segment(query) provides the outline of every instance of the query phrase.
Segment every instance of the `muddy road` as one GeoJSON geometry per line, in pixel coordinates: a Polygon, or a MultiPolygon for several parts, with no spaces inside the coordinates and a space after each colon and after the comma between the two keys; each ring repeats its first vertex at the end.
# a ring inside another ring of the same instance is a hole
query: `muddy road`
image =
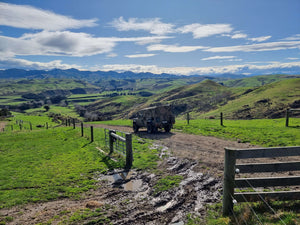
{"type": "MultiPolygon", "coordinates": [[[[158,131],[158,133],[154,134],[149,134],[144,130],[141,129],[137,134],[140,137],[154,140],[159,145],[167,147],[168,149],[174,157],[190,159],[196,161],[198,165],[195,169],[196,171],[199,166],[199,171],[205,169],[207,173],[209,170],[214,176],[219,177],[223,175],[224,161],[224,147],[239,148],[250,148],[259,147],[246,143],[240,143],[237,141],[231,141],[209,136],[204,136],[189,134],[182,133],[173,129],[170,133],[166,133],[162,131],[158,131]]],[[[99,125],[92,125],[95,127],[100,127],[104,128],[113,129],[126,132],[133,132],[132,127],[120,126],[113,126],[103,125],[97,124],[99,125]]]]}

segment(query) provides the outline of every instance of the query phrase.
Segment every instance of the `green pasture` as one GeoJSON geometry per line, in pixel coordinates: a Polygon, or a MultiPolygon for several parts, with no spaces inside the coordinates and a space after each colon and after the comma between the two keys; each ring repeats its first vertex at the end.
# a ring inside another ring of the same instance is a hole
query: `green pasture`
{"type": "Polygon", "coordinates": [[[88,123],[92,124],[103,124],[107,125],[120,126],[127,126],[132,127],[132,120],[127,119],[129,120],[119,119],[121,120],[115,120],[103,121],[91,122],[88,123]]]}
{"type": "MultiPolygon", "coordinates": [[[[109,170],[116,168],[123,168],[125,164],[125,160],[116,153],[112,155],[118,161],[116,162],[99,151],[98,147],[107,152],[109,151],[105,144],[104,130],[99,128],[94,128],[94,142],[91,143],[91,130],[90,125],[84,128],[84,134],[81,138],[81,129],[77,126],[73,130],[73,126],[67,127],[63,126],[55,127],[57,124],[51,121],[48,117],[40,116],[25,116],[21,114],[15,114],[15,117],[8,124],[5,131],[0,133],[0,209],[16,205],[20,205],[32,202],[42,202],[65,197],[80,198],[81,194],[96,186],[97,182],[95,178],[98,173],[105,173],[109,170]],[[16,121],[23,120],[23,124],[31,122],[33,126],[33,130],[25,129],[20,130],[16,121]],[[47,123],[49,123],[49,128],[38,128],[34,125],[47,123]],[[13,131],[9,128],[13,126],[13,131]]],[[[140,169],[155,169],[159,158],[158,156],[160,149],[148,149],[153,142],[133,136],[133,151],[134,157],[133,168],[140,169]]]]}
{"type": "Polygon", "coordinates": [[[117,163],[107,158],[95,148],[95,145],[90,143],[89,139],[80,138],[78,131],[68,128],[57,128],[53,129],[19,133],[13,132],[5,132],[0,134],[0,149],[1,153],[0,164],[0,208],[31,202],[39,202],[64,197],[78,197],[78,194],[93,188],[96,182],[93,178],[95,171],[103,172],[108,170],[108,164],[113,165],[117,163]]]}
{"type": "Polygon", "coordinates": [[[22,99],[21,95],[2,95],[0,98],[0,105],[18,105],[26,102],[26,100],[22,99]]]}
{"type": "Polygon", "coordinates": [[[188,125],[186,120],[182,120],[176,121],[175,128],[185,133],[195,134],[200,135],[209,136],[213,136],[221,138],[234,140],[238,140],[242,142],[248,142],[255,145],[259,145],[268,147],[275,146],[296,146],[300,145],[300,118],[290,118],[290,126],[285,128],[285,119],[281,119],[267,119],[245,120],[224,120],[223,123],[224,127],[220,125],[220,120],[205,120],[207,119],[190,120],[190,124],[188,125]]]}

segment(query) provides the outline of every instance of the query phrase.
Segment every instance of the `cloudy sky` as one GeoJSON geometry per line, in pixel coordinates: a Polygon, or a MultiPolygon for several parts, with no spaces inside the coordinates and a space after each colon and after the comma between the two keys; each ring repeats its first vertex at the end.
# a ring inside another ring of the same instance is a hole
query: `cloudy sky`
{"type": "Polygon", "coordinates": [[[82,70],[106,70],[179,74],[186,75],[198,74],[205,75],[218,73],[255,74],[275,73],[282,70],[288,73],[295,70],[300,71],[300,0],[294,0],[155,0],[48,0],[11,0],[0,2],[0,69],[16,68],[49,70],[55,68],[65,69],[74,68],[82,70]]]}

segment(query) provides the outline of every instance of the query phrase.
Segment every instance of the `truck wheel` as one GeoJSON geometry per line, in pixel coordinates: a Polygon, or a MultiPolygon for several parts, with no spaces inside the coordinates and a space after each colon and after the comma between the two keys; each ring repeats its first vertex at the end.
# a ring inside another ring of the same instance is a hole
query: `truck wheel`
{"type": "Polygon", "coordinates": [[[148,134],[152,133],[153,129],[152,124],[147,124],[147,133],[150,133],[148,134]]]}
{"type": "Polygon", "coordinates": [[[171,128],[169,125],[168,125],[164,127],[166,133],[167,131],[167,133],[170,132],[171,128]]]}
{"type": "Polygon", "coordinates": [[[133,124],[133,127],[134,133],[137,133],[139,129],[139,127],[135,124],[133,124]]]}

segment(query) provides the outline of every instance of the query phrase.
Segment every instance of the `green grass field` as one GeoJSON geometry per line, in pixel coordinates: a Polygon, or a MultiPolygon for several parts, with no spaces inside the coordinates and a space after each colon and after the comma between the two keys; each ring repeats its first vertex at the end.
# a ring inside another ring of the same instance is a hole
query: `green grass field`
{"type": "MultiPolygon", "coordinates": [[[[119,160],[115,162],[98,150],[96,146],[108,152],[109,151],[105,144],[104,129],[94,129],[94,142],[90,143],[90,127],[84,128],[84,137],[81,137],[81,131],[79,127],[58,127],[54,128],[57,124],[52,122],[48,117],[38,116],[25,116],[21,114],[15,114],[15,118],[7,125],[5,132],[0,132],[0,208],[10,207],[16,205],[20,205],[32,202],[42,202],[64,197],[68,197],[79,198],[81,193],[93,188],[96,182],[94,176],[98,173],[104,173],[111,169],[124,167],[125,161],[123,158],[114,153],[112,156],[119,160]],[[49,122],[49,130],[44,127],[38,129],[35,125],[49,122]],[[16,121],[23,120],[24,129],[20,130],[16,121]],[[32,131],[24,127],[29,125],[30,121],[34,127],[32,131]]],[[[133,140],[134,161],[133,168],[142,169],[155,169],[157,164],[159,150],[155,149],[149,150],[149,146],[153,142],[147,141],[142,142],[134,135],[133,140]]]]}
{"type": "Polygon", "coordinates": [[[268,147],[275,146],[296,146],[300,145],[300,118],[290,118],[290,126],[285,128],[285,119],[269,119],[247,120],[224,120],[223,122],[224,126],[221,126],[219,120],[207,120],[203,119],[195,120],[190,120],[190,124],[188,126],[186,121],[182,120],[180,121],[176,121],[175,128],[185,133],[195,134],[209,136],[214,136],[222,138],[234,140],[238,140],[242,142],[248,142],[255,145],[259,145],[268,147]]]}
{"type": "MultiPolygon", "coordinates": [[[[31,202],[45,201],[62,197],[75,197],[80,193],[93,187],[96,181],[92,179],[94,171],[102,172],[108,170],[105,157],[96,149],[94,144],[90,144],[88,139],[80,138],[78,132],[70,128],[58,128],[54,129],[18,133],[14,132],[0,133],[0,147],[1,155],[0,162],[1,166],[0,171],[0,208],[31,202]]],[[[115,164],[111,160],[109,164],[115,164]]]]}

